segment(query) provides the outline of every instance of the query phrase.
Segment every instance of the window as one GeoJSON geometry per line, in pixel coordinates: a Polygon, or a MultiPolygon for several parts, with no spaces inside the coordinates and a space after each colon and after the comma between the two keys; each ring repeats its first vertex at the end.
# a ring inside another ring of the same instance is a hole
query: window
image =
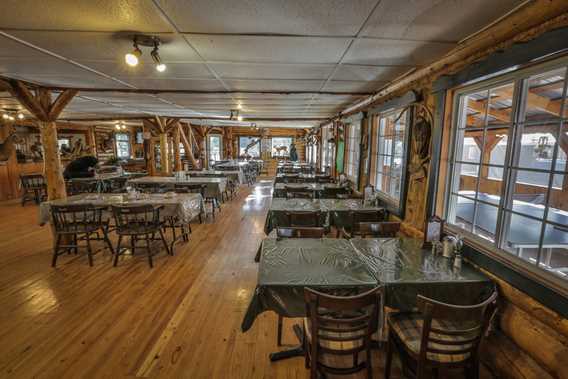
{"type": "Polygon", "coordinates": [[[239,139],[239,156],[243,157],[260,158],[260,137],[241,136],[239,139]]]}
{"type": "Polygon", "coordinates": [[[322,127],[322,162],[321,160],[322,167],[322,171],[332,170],[331,169],[334,159],[334,153],[335,147],[334,143],[330,143],[329,140],[333,138],[333,133],[331,127],[322,127]]]}
{"type": "Polygon", "coordinates": [[[130,138],[129,134],[123,133],[116,133],[115,136],[116,144],[117,158],[122,159],[126,159],[130,158],[130,138]]]}
{"type": "Polygon", "coordinates": [[[271,151],[272,157],[289,157],[291,144],[293,143],[293,138],[289,137],[273,137],[271,143],[272,141],[271,151]]]}
{"type": "Polygon", "coordinates": [[[209,164],[213,164],[217,161],[221,161],[222,149],[222,139],[221,135],[208,135],[208,154],[209,164]]]}
{"type": "Polygon", "coordinates": [[[58,140],[58,147],[61,152],[62,150],[63,149],[67,149],[71,148],[70,138],[61,138],[59,139],[58,140]]]}
{"type": "Polygon", "coordinates": [[[387,112],[378,115],[378,118],[375,145],[376,153],[374,157],[375,161],[375,171],[374,182],[375,188],[383,199],[392,206],[400,210],[403,203],[401,200],[404,185],[403,181],[406,164],[406,150],[408,130],[407,126],[410,113],[408,110],[396,110],[387,112]]]}
{"type": "Polygon", "coordinates": [[[306,144],[306,159],[308,163],[315,164],[317,163],[317,159],[318,147],[317,143],[312,140],[306,144]]]}
{"type": "Polygon", "coordinates": [[[347,164],[345,170],[346,175],[357,187],[359,167],[360,153],[361,122],[356,122],[347,125],[347,164]]]}
{"type": "Polygon", "coordinates": [[[504,257],[553,273],[568,281],[568,176],[566,162],[568,150],[568,134],[565,81],[567,66],[565,61],[533,67],[463,89],[456,93],[454,109],[454,145],[450,168],[451,176],[447,196],[446,216],[449,223],[466,234],[481,241],[504,257]]]}

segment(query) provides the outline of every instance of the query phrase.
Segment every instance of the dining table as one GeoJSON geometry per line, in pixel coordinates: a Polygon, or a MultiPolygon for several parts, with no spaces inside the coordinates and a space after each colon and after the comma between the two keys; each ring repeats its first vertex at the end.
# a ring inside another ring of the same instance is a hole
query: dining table
{"type": "Polygon", "coordinates": [[[86,193],[70,196],[64,199],[42,202],[39,209],[39,224],[44,225],[51,222],[51,205],[60,205],[91,204],[98,207],[105,207],[108,209],[104,213],[105,218],[111,217],[111,208],[113,205],[118,206],[149,204],[156,206],[162,206],[160,214],[160,218],[164,220],[170,216],[174,216],[183,222],[188,223],[194,219],[202,213],[204,208],[203,199],[201,195],[196,193],[172,193],[165,193],[154,194],[144,193],[86,193]]]}
{"type": "Polygon", "coordinates": [[[176,177],[164,176],[147,176],[130,180],[126,183],[134,185],[139,184],[151,184],[163,186],[167,189],[173,190],[176,185],[189,185],[193,184],[206,186],[205,191],[205,197],[215,197],[220,203],[222,200],[222,194],[225,192],[227,184],[227,179],[223,177],[192,177],[180,176],[176,177]]]}
{"type": "MultiPolygon", "coordinates": [[[[252,327],[256,318],[263,312],[272,311],[283,317],[294,318],[306,317],[304,294],[305,286],[320,291],[341,291],[345,293],[358,293],[380,286],[384,287],[384,306],[405,311],[415,310],[417,296],[421,295],[444,302],[460,305],[476,304],[489,296],[494,289],[494,283],[484,274],[466,262],[455,268],[451,260],[422,247],[422,241],[409,238],[355,239],[324,239],[266,238],[262,241],[257,283],[241,325],[242,332],[246,332],[252,327]]],[[[302,346],[271,354],[270,359],[274,361],[303,354],[302,346]]],[[[297,335],[302,331],[297,326],[293,329],[297,335]]]]}
{"type": "Polygon", "coordinates": [[[202,170],[200,171],[196,170],[184,171],[191,177],[224,177],[236,183],[243,184],[245,183],[245,179],[242,170],[217,170],[202,170]]]}
{"type": "Polygon", "coordinates": [[[323,193],[326,188],[334,189],[338,188],[342,188],[345,186],[343,184],[333,183],[275,183],[273,189],[273,198],[283,198],[287,197],[288,189],[305,189],[305,191],[313,193],[313,197],[316,198],[321,197],[323,193]]]}

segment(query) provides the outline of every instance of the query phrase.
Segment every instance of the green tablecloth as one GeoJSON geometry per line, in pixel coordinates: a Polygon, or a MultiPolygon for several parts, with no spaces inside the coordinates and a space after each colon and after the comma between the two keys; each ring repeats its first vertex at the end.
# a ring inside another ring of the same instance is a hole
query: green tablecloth
{"type": "Polygon", "coordinates": [[[465,263],[460,271],[455,271],[446,259],[440,256],[432,257],[429,250],[419,249],[420,241],[391,239],[284,239],[266,238],[262,244],[257,285],[241,326],[243,331],[249,330],[257,316],[264,311],[271,310],[285,317],[305,317],[305,310],[303,288],[307,286],[319,290],[338,288],[360,291],[382,285],[386,287],[385,305],[402,310],[409,310],[415,307],[417,294],[456,304],[471,304],[479,302],[488,296],[493,288],[491,280],[465,263]]]}

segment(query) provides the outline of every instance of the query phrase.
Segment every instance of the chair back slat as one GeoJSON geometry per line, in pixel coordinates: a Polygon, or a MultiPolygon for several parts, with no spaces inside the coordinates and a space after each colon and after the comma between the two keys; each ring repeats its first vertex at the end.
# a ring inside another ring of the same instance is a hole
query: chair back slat
{"type": "Polygon", "coordinates": [[[361,222],[353,224],[353,235],[359,236],[363,238],[371,237],[376,238],[392,238],[396,237],[399,231],[401,226],[400,222],[361,222]]]}
{"type": "Polygon", "coordinates": [[[132,232],[134,228],[149,227],[159,227],[160,221],[159,217],[160,211],[160,207],[155,207],[150,204],[142,204],[144,205],[126,206],[112,206],[112,209],[115,220],[117,231],[119,233],[125,233],[132,232]]]}
{"type": "Polygon", "coordinates": [[[321,222],[322,218],[321,212],[317,211],[295,211],[293,212],[289,211],[285,213],[286,219],[289,227],[317,227],[321,226],[321,222]]]}
{"type": "Polygon", "coordinates": [[[323,238],[325,231],[323,227],[277,227],[277,237],[282,238],[323,238]]]}
{"type": "Polygon", "coordinates": [[[69,205],[51,205],[50,208],[53,226],[56,232],[68,232],[74,230],[85,230],[90,227],[96,229],[102,225],[102,216],[104,207],[96,207],[91,204],[71,204],[69,205]]]}

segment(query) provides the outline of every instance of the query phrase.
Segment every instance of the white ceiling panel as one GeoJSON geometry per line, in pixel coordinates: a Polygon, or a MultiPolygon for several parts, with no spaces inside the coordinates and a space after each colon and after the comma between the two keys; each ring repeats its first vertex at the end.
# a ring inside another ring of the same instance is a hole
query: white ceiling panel
{"type": "Polygon", "coordinates": [[[343,62],[364,65],[383,65],[387,66],[394,65],[424,65],[443,55],[455,46],[451,43],[423,42],[413,41],[370,39],[358,39],[353,44],[343,62]]]}
{"type": "Polygon", "coordinates": [[[279,91],[318,91],[322,84],[322,80],[224,80],[232,89],[237,91],[241,90],[246,91],[260,91],[264,90],[279,91]]]}
{"type": "Polygon", "coordinates": [[[163,79],[215,79],[204,63],[173,63],[164,61],[168,67],[165,72],[158,72],[155,68],[155,66],[151,60],[145,60],[140,62],[138,66],[132,67],[125,65],[122,59],[118,59],[115,61],[82,61],[81,63],[89,67],[113,76],[125,78],[140,78],[163,79]]]}
{"type": "MultiPolygon", "coordinates": [[[[12,31],[11,34],[29,43],[76,61],[103,60],[125,65],[124,55],[133,50],[133,43],[131,38],[132,32],[103,33],[99,32],[85,32],[31,31],[12,31]]],[[[166,62],[194,62],[199,61],[198,55],[188,47],[183,38],[170,34],[157,34],[163,42],[159,49],[160,56],[166,62]]],[[[153,48],[141,46],[143,54],[139,60],[152,62],[150,53],[153,48]]]]}
{"type": "Polygon", "coordinates": [[[364,29],[362,35],[383,38],[405,39],[427,41],[451,41],[456,42],[475,32],[525,1],[520,0],[423,0],[410,2],[394,0],[384,0],[379,3],[378,7],[364,29]]]}
{"type": "Polygon", "coordinates": [[[381,87],[387,84],[389,82],[376,81],[372,82],[352,81],[337,81],[333,80],[328,82],[327,82],[323,89],[325,91],[335,91],[342,92],[340,91],[351,92],[373,92],[377,90],[381,87]]]}
{"type": "Polygon", "coordinates": [[[0,12],[0,26],[4,29],[18,28],[23,29],[48,30],[114,31],[119,30],[132,30],[148,32],[162,32],[171,30],[156,11],[155,7],[151,1],[143,0],[95,0],[87,1],[65,0],[2,0],[3,12],[0,12]]]}
{"type": "Polygon", "coordinates": [[[74,88],[72,87],[93,88],[128,88],[124,85],[115,81],[90,72],[86,72],[80,75],[54,74],[50,75],[40,74],[32,74],[28,73],[20,75],[21,74],[15,74],[5,75],[12,78],[31,82],[49,87],[67,87],[74,88]]]}
{"type": "Polygon", "coordinates": [[[258,0],[236,1],[210,0],[160,0],[161,6],[183,32],[216,33],[241,33],[245,34],[258,33],[308,35],[327,35],[350,36],[355,35],[375,5],[376,0],[258,0]]]}
{"type": "Polygon", "coordinates": [[[289,37],[263,36],[254,36],[186,35],[186,37],[207,61],[244,62],[253,62],[294,63],[336,63],[340,58],[349,43],[349,39],[343,38],[289,37]]]}
{"type": "Polygon", "coordinates": [[[330,75],[334,68],[333,64],[323,65],[309,65],[287,64],[245,64],[223,63],[212,63],[211,66],[222,78],[233,79],[247,79],[251,78],[262,79],[325,79],[330,75]]]}
{"type": "Polygon", "coordinates": [[[169,79],[137,78],[130,78],[124,77],[120,79],[141,89],[176,90],[186,90],[209,91],[223,91],[225,89],[220,82],[216,80],[198,79],[169,79]]]}
{"type": "Polygon", "coordinates": [[[413,66],[376,66],[354,65],[344,64],[339,66],[332,79],[337,80],[371,81],[388,81],[394,79],[398,76],[410,70],[413,66]]]}

